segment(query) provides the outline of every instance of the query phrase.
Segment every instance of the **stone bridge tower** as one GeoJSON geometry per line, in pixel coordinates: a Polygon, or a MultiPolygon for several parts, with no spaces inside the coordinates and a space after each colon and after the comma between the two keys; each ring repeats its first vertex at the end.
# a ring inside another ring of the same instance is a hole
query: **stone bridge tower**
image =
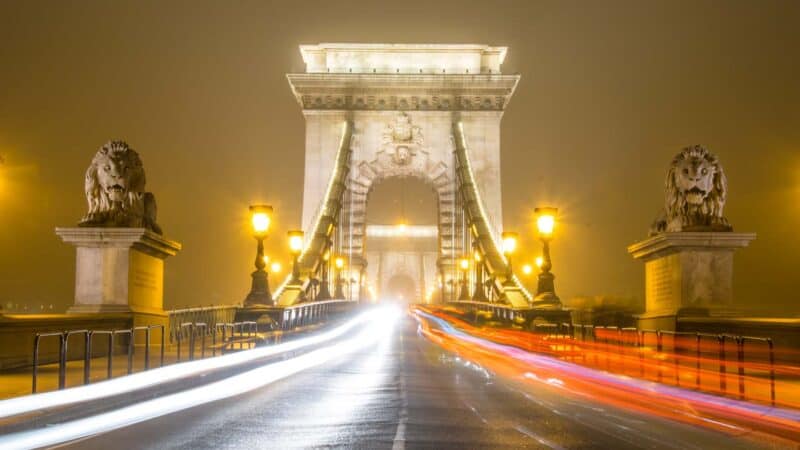
{"type": "Polygon", "coordinates": [[[368,195],[375,182],[390,177],[415,177],[431,185],[438,195],[438,274],[429,274],[428,279],[442,282],[456,274],[455,259],[470,253],[469,224],[463,213],[463,200],[457,195],[454,124],[459,123],[467,142],[472,175],[491,229],[497,239],[502,228],[500,161],[500,121],[519,80],[519,75],[503,75],[501,69],[507,48],[483,45],[395,44],[325,44],[299,46],[306,68],[304,73],[287,74],[288,80],[306,120],[305,172],[302,226],[307,233],[311,232],[323,206],[343,135],[342,123],[347,122],[353,127],[349,145],[352,151],[336,236],[336,251],[348,258],[348,266],[357,273],[364,273],[366,228],[365,219],[368,195]]]}

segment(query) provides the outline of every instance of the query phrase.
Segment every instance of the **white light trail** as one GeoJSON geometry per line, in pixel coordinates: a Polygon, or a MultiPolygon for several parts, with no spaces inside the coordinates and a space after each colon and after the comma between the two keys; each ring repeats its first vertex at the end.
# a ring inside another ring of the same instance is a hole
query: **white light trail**
{"type": "Polygon", "coordinates": [[[345,324],[326,332],[281,344],[249,350],[213,358],[182,363],[87,385],[63,390],[31,395],[0,401],[0,419],[49,408],[59,407],[71,404],[122,394],[210,371],[235,366],[262,358],[296,350],[330,341],[343,335],[362,323],[373,321],[380,314],[380,310],[374,310],[359,315],[345,324]]]}
{"type": "Polygon", "coordinates": [[[346,355],[356,350],[375,345],[380,339],[390,333],[400,313],[397,308],[386,307],[363,315],[370,317],[370,322],[364,330],[347,340],[315,350],[297,357],[265,365],[238,375],[200,387],[139,403],[109,412],[40,429],[23,432],[0,437],[0,447],[7,450],[46,447],[106,432],[193,407],[238,395],[257,389],[304,370],[346,355]]]}

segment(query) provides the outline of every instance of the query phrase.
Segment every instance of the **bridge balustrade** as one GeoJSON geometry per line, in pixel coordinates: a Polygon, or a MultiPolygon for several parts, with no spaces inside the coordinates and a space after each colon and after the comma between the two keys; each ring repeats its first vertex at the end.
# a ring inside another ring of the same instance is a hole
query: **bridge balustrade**
{"type": "Polygon", "coordinates": [[[760,384],[753,385],[752,381],[766,377],[767,401],[774,406],[776,401],[776,378],[775,349],[772,339],[752,336],[628,328],[563,323],[557,327],[540,328],[551,338],[568,340],[587,344],[574,358],[579,357],[580,363],[611,371],[701,391],[708,391],[724,395],[733,395],[742,400],[753,399],[760,384]],[[729,378],[736,379],[736,391],[730,392],[729,378]],[[750,379],[753,392],[749,396],[746,390],[750,379]]]}
{"type": "Polygon", "coordinates": [[[94,335],[107,335],[107,345],[105,356],[107,361],[106,370],[107,380],[113,377],[113,358],[115,347],[115,337],[119,335],[127,335],[126,349],[127,361],[127,374],[133,373],[134,365],[135,340],[138,331],[145,334],[144,360],[144,370],[150,370],[151,333],[154,328],[160,330],[160,366],[164,365],[166,333],[164,325],[151,325],[149,326],[140,326],[127,329],[105,330],[71,330],[65,331],[36,333],[33,346],[32,385],[32,393],[36,393],[38,388],[39,362],[39,351],[42,340],[46,338],[59,338],[58,379],[58,389],[64,389],[66,385],[66,374],[68,358],[68,348],[71,336],[76,335],[83,337],[83,353],[81,358],[83,366],[83,384],[89,384],[91,376],[91,363],[94,355],[92,347],[94,335]]]}

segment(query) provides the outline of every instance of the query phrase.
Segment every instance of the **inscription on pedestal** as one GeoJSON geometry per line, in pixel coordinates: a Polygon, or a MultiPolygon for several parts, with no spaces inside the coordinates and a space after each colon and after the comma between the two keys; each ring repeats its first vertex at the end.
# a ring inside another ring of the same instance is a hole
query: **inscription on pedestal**
{"type": "Polygon", "coordinates": [[[680,275],[678,270],[676,270],[679,266],[679,255],[675,254],[646,262],[646,302],[648,311],[653,311],[675,307],[679,306],[679,292],[677,292],[676,285],[680,283],[680,275]]]}

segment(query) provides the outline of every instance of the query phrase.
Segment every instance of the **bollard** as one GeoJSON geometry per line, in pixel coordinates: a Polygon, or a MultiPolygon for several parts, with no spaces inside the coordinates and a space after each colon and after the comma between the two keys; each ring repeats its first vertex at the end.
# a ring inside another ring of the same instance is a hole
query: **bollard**
{"type": "Polygon", "coordinates": [[[88,330],[85,335],[84,348],[84,384],[90,384],[91,364],[91,357],[92,353],[91,348],[91,339],[93,332],[88,330]]]}
{"type": "Polygon", "coordinates": [[[700,333],[696,333],[696,350],[695,354],[696,370],[696,387],[699,391],[701,388],[701,337],[700,333]]]}
{"type": "Polygon", "coordinates": [[[661,355],[663,347],[663,339],[661,330],[656,330],[657,348],[657,352],[659,356],[657,360],[657,369],[658,367],[657,375],[657,379],[660,384],[662,381],[662,367],[660,355],[661,355]]]}
{"type": "Polygon", "coordinates": [[[672,334],[673,340],[673,352],[674,366],[676,386],[680,386],[680,377],[679,372],[680,372],[678,352],[678,343],[679,341],[677,332],[672,334]]]}
{"type": "Polygon", "coordinates": [[[744,370],[744,349],[745,337],[741,336],[737,336],[735,340],[737,347],[738,376],[739,388],[739,398],[744,401],[745,398],[744,370]]]}
{"type": "Polygon", "coordinates": [[[719,349],[719,383],[720,389],[724,394],[726,391],[726,378],[725,355],[725,335],[718,335],[719,349]]]}
{"type": "Polygon", "coordinates": [[[147,327],[145,331],[145,354],[144,369],[149,371],[150,365],[150,356],[151,334],[151,328],[147,327]]]}
{"type": "Polygon", "coordinates": [[[637,331],[637,335],[639,350],[639,355],[640,377],[644,378],[645,373],[644,360],[645,334],[645,330],[637,331]]]}
{"type": "MultiPolygon", "coordinates": [[[[32,393],[36,393],[37,389],[39,356],[39,347],[42,337],[59,336],[59,355],[61,355],[64,342],[64,334],[61,332],[48,332],[46,333],[36,333],[34,340],[34,349],[32,373],[32,393]]],[[[61,365],[59,371],[59,378],[61,373],[61,365]]],[[[60,377],[58,381],[61,381],[60,377]]]]}
{"type": "Polygon", "coordinates": [[[766,341],[768,345],[769,356],[770,372],[770,391],[771,405],[775,406],[776,399],[775,390],[775,380],[774,357],[774,347],[773,342],[771,338],[767,338],[766,341]]]}

